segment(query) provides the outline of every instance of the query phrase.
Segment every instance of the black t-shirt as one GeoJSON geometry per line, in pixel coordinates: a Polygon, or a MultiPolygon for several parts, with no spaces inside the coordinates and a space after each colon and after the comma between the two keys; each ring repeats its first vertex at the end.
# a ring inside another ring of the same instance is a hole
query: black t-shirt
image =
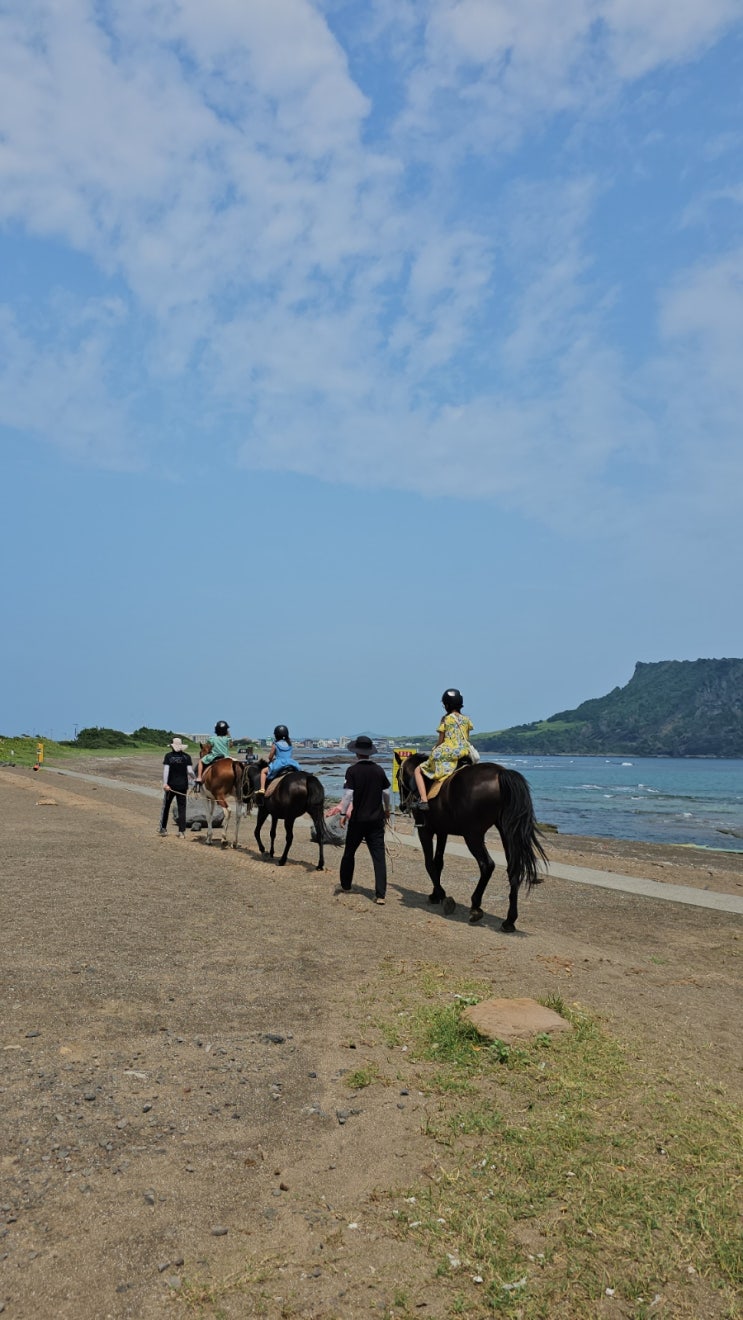
{"type": "Polygon", "coordinates": [[[345,788],[353,790],[353,810],[351,820],[359,822],[375,822],[384,818],[384,810],[382,796],[383,790],[390,788],[390,782],[381,766],[371,760],[360,759],[347,768],[345,779],[345,788]]]}
{"type": "Polygon", "coordinates": [[[188,788],[188,767],[192,766],[192,759],[190,755],[184,752],[171,751],[164,756],[163,765],[169,767],[168,774],[168,787],[178,792],[185,792],[188,788]]]}

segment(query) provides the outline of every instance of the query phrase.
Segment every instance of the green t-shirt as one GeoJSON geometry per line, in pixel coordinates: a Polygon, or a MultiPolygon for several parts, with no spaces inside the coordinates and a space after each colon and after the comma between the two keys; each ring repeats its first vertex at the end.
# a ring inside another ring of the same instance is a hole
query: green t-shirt
{"type": "Polygon", "coordinates": [[[229,737],[212,734],[209,740],[211,744],[211,750],[203,759],[204,764],[209,764],[219,756],[230,757],[230,741],[229,737]]]}

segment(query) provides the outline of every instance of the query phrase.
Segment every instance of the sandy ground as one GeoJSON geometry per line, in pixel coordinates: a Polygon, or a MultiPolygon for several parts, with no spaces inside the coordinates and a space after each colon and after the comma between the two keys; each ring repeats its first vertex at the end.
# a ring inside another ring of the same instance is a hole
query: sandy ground
{"type": "MultiPolygon", "coordinates": [[[[740,962],[743,918],[550,879],[522,902],[517,936],[500,933],[507,889],[500,868],[491,881],[480,927],[466,921],[475,868],[465,859],[450,859],[444,882],[460,903],[452,918],[428,907],[428,880],[416,851],[393,843],[387,907],[374,906],[370,862],[362,856],[350,895],[337,889],[338,850],[328,850],[326,872],[315,871],[317,850],[303,829],[284,870],[259,857],[248,825],[238,851],[204,847],[203,835],[156,837],[158,805],[155,800],[53,775],[3,770],[2,1013],[0,1025],[0,1307],[13,1318],[148,1317],[184,1313],[194,1279],[218,1300],[209,1315],[351,1317],[388,1313],[399,1281],[404,1278],[422,1316],[447,1317],[448,1295],[433,1262],[397,1235],[378,1191],[418,1185],[430,1169],[431,1149],[425,1133],[428,1098],[407,1084],[409,1059],[385,1045],[376,1024],[386,1009],[390,979],[427,964],[443,977],[477,976],[497,994],[542,996],[557,992],[601,1015],[624,1040],[641,1033],[659,1059],[740,1094],[743,1045],[740,962]],[[395,1083],[352,1092],[346,1077],[362,1067],[377,1067],[395,1083]]],[[[554,859],[741,894],[743,858],[725,854],[548,836],[547,848],[554,859]]],[[[94,760],[94,772],[158,785],[158,762],[94,760]]]]}

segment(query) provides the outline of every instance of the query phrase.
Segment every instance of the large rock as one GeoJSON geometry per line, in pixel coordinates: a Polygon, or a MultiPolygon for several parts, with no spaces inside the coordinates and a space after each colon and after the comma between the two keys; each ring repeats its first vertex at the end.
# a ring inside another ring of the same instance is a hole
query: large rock
{"type": "Polygon", "coordinates": [[[529,998],[497,998],[483,1001],[476,1005],[467,1007],[461,1016],[474,1025],[480,1034],[494,1040],[509,1042],[543,1033],[555,1033],[572,1029],[571,1024],[555,1012],[529,998]]]}
{"type": "MultiPolygon", "coordinates": [[[[189,795],[186,802],[187,829],[198,830],[207,826],[207,817],[204,803],[205,799],[203,794],[189,795]]],[[[213,828],[221,828],[224,818],[224,813],[221,807],[215,806],[213,814],[213,828]]],[[[176,805],[174,802],[172,810],[172,823],[177,827],[178,822],[176,805]]]]}

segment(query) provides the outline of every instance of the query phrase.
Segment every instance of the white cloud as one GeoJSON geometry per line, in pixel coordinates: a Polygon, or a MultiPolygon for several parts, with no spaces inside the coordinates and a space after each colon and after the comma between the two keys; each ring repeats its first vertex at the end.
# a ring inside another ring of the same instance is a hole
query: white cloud
{"type": "Polygon", "coordinates": [[[607,326],[614,291],[596,273],[592,225],[604,182],[589,171],[534,180],[525,156],[522,177],[471,201],[465,180],[474,153],[491,169],[493,143],[510,148],[561,110],[594,113],[624,82],[668,61],[690,59],[723,32],[741,6],[714,0],[701,9],[689,0],[563,0],[440,0],[394,7],[378,0],[360,27],[398,61],[384,73],[402,95],[386,113],[354,80],[354,65],[321,12],[307,0],[101,0],[33,0],[0,19],[0,222],[62,241],[90,258],[117,299],[70,293],[64,316],[54,297],[33,316],[25,306],[2,318],[5,425],[42,435],[93,462],[141,462],[157,429],[137,426],[149,389],[162,401],[183,382],[200,401],[199,426],[215,414],[229,416],[241,464],[314,473],[329,479],[493,499],[565,527],[602,524],[622,506],[640,519],[644,498],[626,499],[632,474],[664,483],[666,390],[680,358],[689,452],[710,391],[722,399],[737,370],[729,344],[741,336],[737,256],[701,265],[674,282],[662,301],[660,330],[666,341],[644,374],[628,367],[607,326]]]}

